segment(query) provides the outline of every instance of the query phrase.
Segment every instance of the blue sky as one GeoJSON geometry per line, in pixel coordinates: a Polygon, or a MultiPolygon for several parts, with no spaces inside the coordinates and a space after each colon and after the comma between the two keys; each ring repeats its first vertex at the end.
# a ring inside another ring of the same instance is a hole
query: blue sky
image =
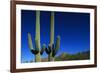
{"type": "MultiPolygon", "coordinates": [[[[60,50],[59,50],[57,55],[58,55],[64,52],[72,54],[74,54],[78,52],[90,50],[90,14],[88,13],[83,13],[67,12],[55,12],[55,34],[54,39],[55,37],[54,43],[56,40],[57,35],[60,35],[61,41],[60,50]]],[[[32,10],[22,10],[21,13],[21,62],[27,61],[34,60],[34,56],[30,51],[29,47],[28,46],[28,38],[27,34],[28,32],[31,33],[32,37],[33,44],[34,46],[35,30],[35,20],[36,22],[35,18],[36,18],[35,16],[36,12],[32,10]]],[[[49,44],[50,38],[50,11],[41,11],[40,22],[41,30],[40,28],[41,32],[40,31],[41,38],[40,36],[41,46],[44,42],[47,46],[49,44]]],[[[45,53],[41,56],[43,57],[47,57],[46,53],[45,53]]]]}

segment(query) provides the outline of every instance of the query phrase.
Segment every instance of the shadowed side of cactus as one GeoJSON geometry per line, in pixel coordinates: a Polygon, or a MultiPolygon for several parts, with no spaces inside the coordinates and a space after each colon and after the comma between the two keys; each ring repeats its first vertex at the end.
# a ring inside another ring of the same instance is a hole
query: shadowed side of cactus
{"type": "Polygon", "coordinates": [[[40,11],[36,11],[36,31],[35,31],[36,33],[35,33],[35,47],[33,47],[32,38],[31,38],[31,34],[30,33],[28,33],[28,44],[29,44],[30,51],[32,52],[32,54],[34,54],[35,55],[35,62],[41,62],[41,56],[45,50],[45,46],[43,44],[42,49],[40,45],[40,11]],[[41,49],[40,48],[41,48],[41,49]]]}
{"type": "Polygon", "coordinates": [[[50,45],[49,43],[48,49],[47,47],[45,50],[48,55],[48,61],[54,61],[55,59],[55,57],[57,53],[60,48],[60,36],[57,36],[56,44],[54,45],[55,44],[50,45]]]}
{"type": "Polygon", "coordinates": [[[52,52],[52,47],[49,43],[49,45],[45,50],[48,55],[48,61],[53,61],[52,52]]]}

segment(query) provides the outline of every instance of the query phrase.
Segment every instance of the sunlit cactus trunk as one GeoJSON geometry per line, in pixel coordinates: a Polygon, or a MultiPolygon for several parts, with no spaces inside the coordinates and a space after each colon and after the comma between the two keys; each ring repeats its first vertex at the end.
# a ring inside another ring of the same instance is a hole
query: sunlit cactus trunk
{"type": "MultiPolygon", "coordinates": [[[[35,39],[39,41],[39,46],[40,46],[40,11],[36,11],[36,28],[35,39]]],[[[40,47],[39,47],[39,48],[40,48],[40,47]]]]}
{"type": "MultiPolygon", "coordinates": [[[[50,47],[51,45],[51,48],[54,43],[54,12],[51,12],[51,17],[50,30],[50,47]]],[[[54,58],[52,56],[52,52],[51,52],[48,57],[49,62],[50,61],[54,61],[54,58]]]]}
{"type": "MultiPolygon", "coordinates": [[[[38,48],[40,52],[40,11],[36,11],[36,29],[35,40],[37,40],[37,45],[38,43],[37,48],[37,50],[38,48]]],[[[39,51],[36,55],[35,61],[38,62],[42,61],[41,60],[41,56],[39,51]]]]}
{"type": "Polygon", "coordinates": [[[54,44],[54,12],[51,12],[51,17],[50,30],[50,45],[54,44]]]}

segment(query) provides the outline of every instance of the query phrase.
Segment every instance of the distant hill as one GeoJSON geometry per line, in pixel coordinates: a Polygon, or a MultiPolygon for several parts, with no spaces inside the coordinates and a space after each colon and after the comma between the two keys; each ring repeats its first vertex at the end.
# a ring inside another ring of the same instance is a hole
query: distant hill
{"type": "MultiPolygon", "coordinates": [[[[65,52],[61,53],[59,56],[55,57],[55,61],[62,61],[75,60],[83,60],[90,59],[90,51],[84,51],[86,52],[81,52],[74,54],[69,54],[65,52]]],[[[42,58],[42,62],[47,62],[48,60],[48,58],[42,58]]]]}

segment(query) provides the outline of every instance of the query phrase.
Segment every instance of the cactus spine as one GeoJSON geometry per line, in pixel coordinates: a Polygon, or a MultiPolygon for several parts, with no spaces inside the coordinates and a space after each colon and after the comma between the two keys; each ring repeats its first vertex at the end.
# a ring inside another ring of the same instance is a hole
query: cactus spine
{"type": "Polygon", "coordinates": [[[35,62],[41,62],[41,55],[43,54],[44,50],[44,46],[45,48],[44,44],[41,50],[40,47],[40,11],[36,11],[36,29],[35,33],[36,31],[35,36],[35,49],[33,48],[31,35],[32,34],[28,33],[28,39],[29,47],[31,51],[35,56],[35,62]]]}
{"type": "Polygon", "coordinates": [[[47,54],[48,54],[48,61],[54,61],[55,57],[55,55],[56,55],[58,50],[60,47],[60,36],[57,36],[56,45],[54,45],[54,12],[51,12],[51,18],[50,31],[50,43],[48,47],[48,48],[45,49],[47,54]]]}

